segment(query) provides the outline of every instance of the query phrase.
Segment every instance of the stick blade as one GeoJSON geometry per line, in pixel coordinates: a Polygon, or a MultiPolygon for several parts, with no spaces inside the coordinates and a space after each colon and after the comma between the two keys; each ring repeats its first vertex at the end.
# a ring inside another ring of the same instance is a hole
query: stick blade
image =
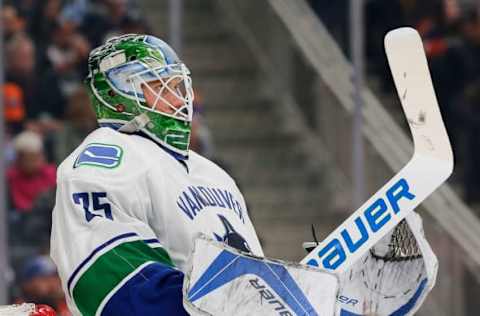
{"type": "Polygon", "coordinates": [[[443,122],[429,71],[421,37],[415,29],[408,27],[403,27],[389,32],[385,37],[385,50],[395,84],[413,139],[416,152],[448,162],[453,171],[453,155],[449,139],[443,122]]]}

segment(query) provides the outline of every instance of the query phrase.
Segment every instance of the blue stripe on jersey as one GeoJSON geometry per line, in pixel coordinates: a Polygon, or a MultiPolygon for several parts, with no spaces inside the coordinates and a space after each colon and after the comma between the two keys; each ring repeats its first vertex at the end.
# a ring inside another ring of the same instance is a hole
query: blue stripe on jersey
{"type": "Polygon", "coordinates": [[[152,238],[154,239],[149,239],[143,240],[144,242],[148,244],[155,243],[160,243],[158,239],[152,238]]]}
{"type": "Polygon", "coordinates": [[[124,124],[120,123],[99,123],[99,126],[102,127],[106,127],[111,128],[115,130],[117,130],[121,128],[124,124]]]}
{"type": "Polygon", "coordinates": [[[184,274],[179,271],[160,263],[152,263],[140,271],[120,288],[116,292],[110,299],[105,306],[101,314],[102,316],[113,315],[140,315],[145,316],[162,315],[189,316],[183,307],[183,299],[182,290],[184,274]]]}
{"type": "Polygon", "coordinates": [[[84,259],[74,271],[68,280],[67,285],[68,292],[71,297],[71,285],[75,277],[84,266],[100,251],[106,247],[119,240],[135,236],[139,236],[135,233],[131,232],[132,233],[127,233],[116,236],[94,249],[88,257],[84,259]]]}

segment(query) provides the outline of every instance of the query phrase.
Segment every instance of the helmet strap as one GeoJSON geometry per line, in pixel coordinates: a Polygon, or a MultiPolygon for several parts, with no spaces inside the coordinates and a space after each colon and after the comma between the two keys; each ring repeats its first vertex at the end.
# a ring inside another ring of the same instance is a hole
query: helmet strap
{"type": "Polygon", "coordinates": [[[146,112],[143,113],[135,117],[130,121],[124,125],[119,129],[120,132],[131,133],[137,132],[138,131],[144,128],[150,121],[150,119],[146,112]]]}

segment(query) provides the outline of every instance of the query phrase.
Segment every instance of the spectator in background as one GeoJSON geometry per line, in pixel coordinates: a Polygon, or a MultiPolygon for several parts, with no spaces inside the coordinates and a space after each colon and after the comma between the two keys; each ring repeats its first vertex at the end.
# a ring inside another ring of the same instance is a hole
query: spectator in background
{"type": "Polygon", "coordinates": [[[47,59],[50,65],[52,65],[54,71],[59,80],[60,89],[63,95],[67,97],[71,94],[81,85],[81,81],[85,74],[86,70],[84,66],[87,60],[90,46],[85,37],[76,30],[75,24],[67,22],[58,23],[56,28],[52,32],[52,40],[50,44],[47,48],[47,59]]]}
{"type": "Polygon", "coordinates": [[[6,75],[26,77],[33,75],[35,70],[35,48],[33,43],[28,36],[23,34],[22,36],[15,37],[15,39],[9,42],[6,48],[7,58],[7,71],[10,71],[12,73],[6,75]]]}
{"type": "Polygon", "coordinates": [[[70,96],[66,112],[65,120],[62,132],[53,134],[54,161],[58,164],[62,162],[85,138],[87,135],[97,127],[97,123],[96,116],[91,106],[88,94],[86,90],[82,85],[76,89],[76,91],[70,96]]]}
{"type": "Polygon", "coordinates": [[[21,88],[17,84],[6,82],[3,86],[4,117],[5,119],[7,134],[11,134],[13,135],[18,134],[22,130],[25,117],[25,110],[23,92],[21,88]]]}
{"type": "Polygon", "coordinates": [[[48,255],[39,255],[34,257],[27,259],[20,272],[20,296],[17,300],[17,303],[28,302],[38,304],[45,304],[53,307],[56,311],[58,316],[67,316],[71,315],[67,308],[64,295],[62,289],[60,279],[57,273],[56,267],[48,255]]]}
{"type": "Polygon", "coordinates": [[[14,6],[10,5],[4,5],[1,10],[1,18],[0,22],[3,30],[3,34],[5,42],[9,41],[16,36],[25,34],[26,22],[24,18],[20,15],[18,11],[14,6]]]}
{"type": "Polygon", "coordinates": [[[38,0],[14,0],[9,1],[9,2],[12,6],[13,4],[20,14],[22,16],[25,18],[26,25],[25,25],[27,30],[31,29],[30,25],[38,0]]]}
{"type": "Polygon", "coordinates": [[[6,47],[6,81],[14,83],[21,87],[24,95],[27,112],[26,117],[31,120],[47,116],[57,119],[63,117],[63,96],[59,88],[57,78],[53,71],[39,72],[36,67],[35,54],[35,47],[33,41],[27,36],[18,36],[11,40],[6,47]]]}
{"type": "Polygon", "coordinates": [[[81,28],[82,32],[86,35],[92,45],[93,46],[97,46],[104,42],[108,38],[115,35],[118,35],[124,22],[127,17],[134,17],[138,15],[138,11],[130,1],[126,0],[99,0],[96,9],[91,11],[86,15],[81,28]]]}
{"type": "Polygon", "coordinates": [[[56,169],[54,165],[47,164],[44,156],[42,138],[37,134],[31,131],[25,131],[16,136],[14,140],[14,146],[16,153],[16,157],[14,163],[7,169],[7,179],[12,207],[18,212],[23,213],[31,211],[35,199],[43,192],[56,186],[56,169]]]}
{"type": "Polygon", "coordinates": [[[12,142],[12,137],[22,131],[25,117],[25,110],[23,98],[23,91],[19,86],[13,83],[7,82],[3,84],[3,100],[4,110],[5,132],[5,143],[3,149],[3,156],[6,166],[10,165],[15,160],[15,151],[12,142]]]}
{"type": "MultiPolygon", "coordinates": [[[[39,50],[39,55],[43,52],[50,41],[51,36],[53,31],[57,26],[62,8],[63,0],[37,0],[34,9],[29,32],[35,40],[35,43],[39,50]]],[[[42,60],[41,56],[39,59],[42,60]]]]}

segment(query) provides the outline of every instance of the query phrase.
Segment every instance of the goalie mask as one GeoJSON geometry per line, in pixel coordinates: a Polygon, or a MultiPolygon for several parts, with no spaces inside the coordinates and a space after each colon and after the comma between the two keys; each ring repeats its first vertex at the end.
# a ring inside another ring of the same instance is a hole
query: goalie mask
{"type": "Polygon", "coordinates": [[[193,92],[189,70],[168,44],[153,36],[131,34],[109,39],[105,44],[93,50],[89,57],[89,74],[86,78],[86,82],[97,117],[100,126],[108,126],[128,133],[143,132],[155,141],[183,158],[187,158],[191,131],[193,92]]]}

